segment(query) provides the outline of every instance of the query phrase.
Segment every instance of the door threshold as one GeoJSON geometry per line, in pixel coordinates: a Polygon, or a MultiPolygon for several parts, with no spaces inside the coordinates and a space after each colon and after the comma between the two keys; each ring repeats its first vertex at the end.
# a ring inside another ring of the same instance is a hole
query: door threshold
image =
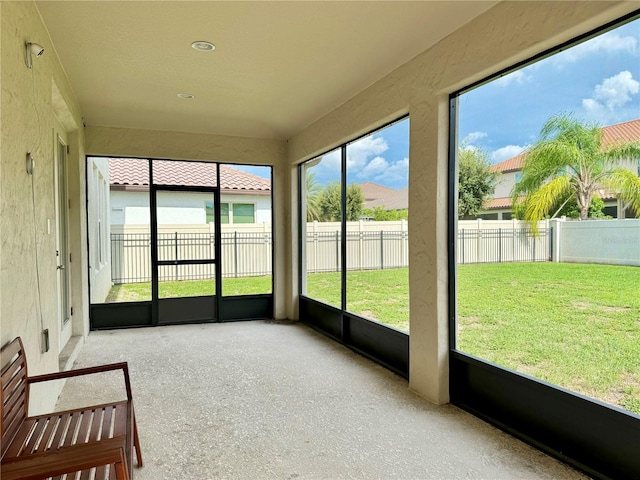
{"type": "Polygon", "coordinates": [[[71,337],[59,355],[59,371],[65,371],[71,369],[82,348],[84,344],[84,337],[81,335],[76,335],[71,337]]]}

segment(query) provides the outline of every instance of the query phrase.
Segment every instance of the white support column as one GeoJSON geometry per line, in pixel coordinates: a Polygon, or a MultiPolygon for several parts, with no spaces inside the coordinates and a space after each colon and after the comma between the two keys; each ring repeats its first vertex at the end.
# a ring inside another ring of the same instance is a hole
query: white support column
{"type": "Polygon", "coordinates": [[[449,374],[448,257],[447,224],[448,178],[448,128],[438,128],[447,124],[449,106],[447,96],[440,96],[438,102],[421,104],[410,110],[411,128],[409,191],[409,227],[410,328],[410,388],[433,403],[440,404],[449,402],[449,374]]]}

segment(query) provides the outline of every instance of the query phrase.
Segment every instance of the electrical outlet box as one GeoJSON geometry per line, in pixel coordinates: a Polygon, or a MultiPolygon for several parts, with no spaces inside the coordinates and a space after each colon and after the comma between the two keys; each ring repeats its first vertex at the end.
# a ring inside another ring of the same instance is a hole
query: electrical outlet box
{"type": "Polygon", "coordinates": [[[43,337],[43,353],[49,352],[50,348],[49,329],[46,329],[42,331],[43,337]]]}

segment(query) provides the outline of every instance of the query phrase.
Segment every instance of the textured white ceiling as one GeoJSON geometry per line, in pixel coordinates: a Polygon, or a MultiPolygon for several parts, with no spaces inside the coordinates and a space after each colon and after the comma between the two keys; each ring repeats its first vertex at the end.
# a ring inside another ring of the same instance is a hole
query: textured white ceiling
{"type": "Polygon", "coordinates": [[[248,1],[244,2],[120,1],[39,1],[37,5],[50,33],[56,49],[80,102],[85,124],[270,138],[288,138],[496,3],[480,1],[294,2],[248,1]],[[189,46],[196,40],[209,40],[217,46],[215,52],[197,52],[189,46]],[[176,96],[183,91],[194,94],[195,100],[182,100],[176,96]]]}

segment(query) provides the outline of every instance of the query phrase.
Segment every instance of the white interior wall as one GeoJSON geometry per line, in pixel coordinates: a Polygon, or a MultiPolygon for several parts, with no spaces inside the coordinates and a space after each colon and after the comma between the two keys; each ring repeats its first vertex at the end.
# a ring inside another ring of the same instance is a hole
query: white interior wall
{"type": "MultiPolygon", "coordinates": [[[[292,193],[292,199],[297,196],[296,170],[295,165],[367,132],[405,113],[410,115],[409,236],[410,268],[410,387],[435,403],[448,402],[448,359],[449,339],[448,316],[448,264],[447,237],[449,94],[489,75],[601,25],[637,8],[632,2],[502,2],[366,89],[289,140],[288,147],[292,193]]],[[[298,251],[297,211],[291,208],[292,219],[285,244],[292,247],[287,278],[291,279],[291,292],[297,292],[298,251]]],[[[287,307],[287,314],[295,316],[297,300],[294,294],[287,307]]]]}

